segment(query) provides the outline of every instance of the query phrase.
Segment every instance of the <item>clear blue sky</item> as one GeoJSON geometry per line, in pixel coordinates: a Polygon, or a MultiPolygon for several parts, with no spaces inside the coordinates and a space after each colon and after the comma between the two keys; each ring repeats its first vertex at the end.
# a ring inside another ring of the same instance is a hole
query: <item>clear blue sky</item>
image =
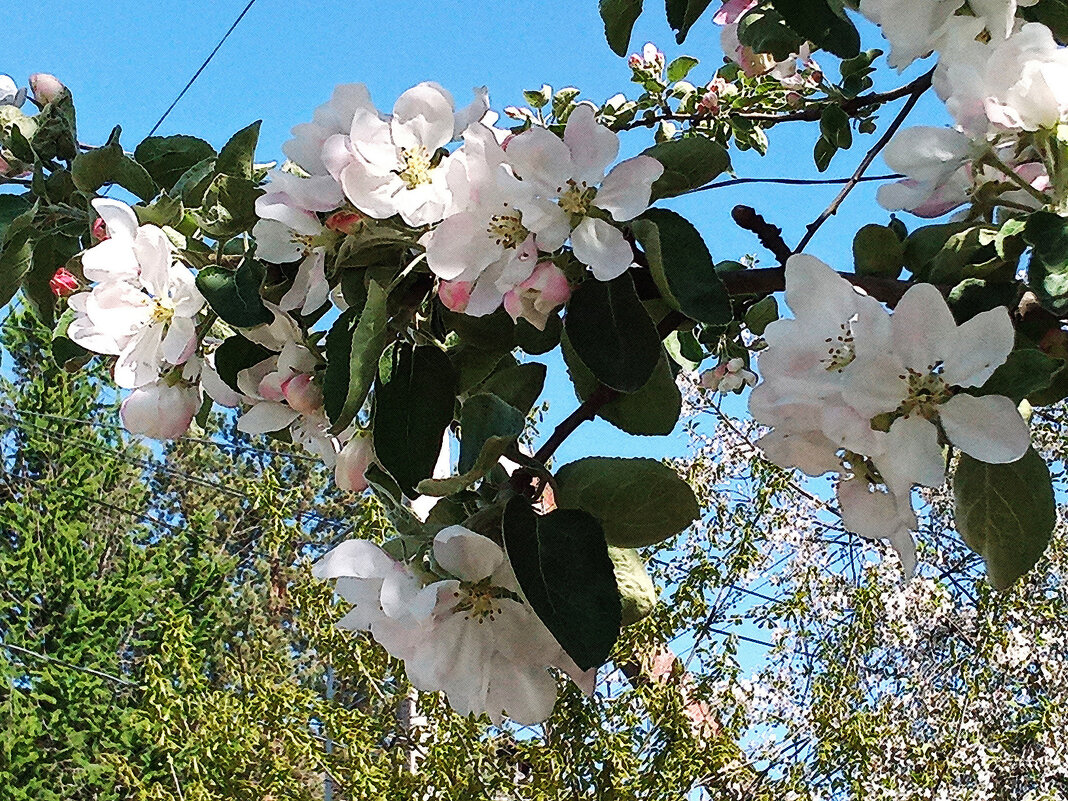
{"type": "MultiPolygon", "coordinates": [[[[596,0],[482,1],[259,0],[159,131],[163,134],[190,133],[221,145],[232,132],[256,119],[264,119],[259,160],[276,159],[292,125],[306,120],[337,83],[364,81],[379,107],[389,109],[398,93],[421,80],[437,80],[465,104],[473,86],[489,85],[494,108],[522,103],[521,90],[543,84],[579,86],[586,97],[599,101],[619,91],[636,94],[625,63],[605,45],[596,0]]],[[[122,124],[128,150],[141,140],[241,10],[247,0],[117,0],[91,7],[60,0],[38,0],[4,9],[7,28],[19,32],[18,47],[9,49],[0,68],[22,82],[33,71],[53,72],[73,90],[78,108],[81,139],[91,143],[103,141],[114,124],[122,124]]],[[[695,195],[671,204],[701,228],[716,261],[755,252],[768,261],[752,237],[732,224],[728,211],[737,203],[751,204],[784,229],[786,242],[798,241],[806,224],[835,196],[836,187],[801,188],[756,186],[695,195]]],[[[818,177],[810,156],[817,132],[804,123],[772,132],[769,157],[735,154],[735,169],[742,176],[818,177]]],[[[703,60],[691,78],[706,81],[721,61],[717,31],[709,14],[695,26],[685,47],[676,47],[659,2],[649,0],[631,43],[634,50],[650,39],[665,49],[668,59],[685,52],[703,60]]],[[[860,186],[841,213],[816,239],[809,250],[841,269],[851,269],[850,233],[866,222],[888,219],[874,203],[874,186],[860,186]]],[[[596,449],[601,453],[663,455],[682,453],[686,444],[681,437],[653,440],[620,436],[609,425],[591,423],[560,452],[566,462],[596,449]]],[[[549,426],[569,412],[574,401],[561,368],[551,381],[549,426]]],[[[859,137],[852,153],[839,154],[828,175],[849,175],[873,137],[859,137]]],[[[941,124],[945,113],[929,98],[914,119],[941,124]]],[[[867,46],[879,45],[876,30],[865,26],[867,46]]],[[[824,66],[834,74],[834,58],[827,57],[824,66]]],[[[630,139],[636,152],[645,143],[630,139]]]]}

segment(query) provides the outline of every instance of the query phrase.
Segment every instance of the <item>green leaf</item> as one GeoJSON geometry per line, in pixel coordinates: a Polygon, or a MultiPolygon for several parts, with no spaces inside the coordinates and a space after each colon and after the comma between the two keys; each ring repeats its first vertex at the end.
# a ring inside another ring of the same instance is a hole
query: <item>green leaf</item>
{"type": "Polygon", "coordinates": [[[930,225],[918,228],[910,233],[905,240],[905,266],[917,280],[926,280],[932,262],[941,251],[951,237],[970,228],[969,222],[930,225]]]}
{"type": "Polygon", "coordinates": [[[1006,362],[999,366],[984,385],[974,392],[978,395],[1005,395],[1018,404],[1024,399],[1050,387],[1055,373],[1064,366],[1063,360],[1052,358],[1038,349],[1022,349],[1011,352],[1006,362]]]}
{"type": "Polygon", "coordinates": [[[414,347],[404,344],[395,346],[392,366],[388,382],[380,375],[376,382],[373,422],[374,450],[379,463],[394,477],[405,493],[412,497],[420,481],[431,476],[441,448],[443,435],[453,418],[457,379],[453,366],[446,354],[434,346],[414,347]]]}
{"type": "Polygon", "coordinates": [[[626,548],[608,548],[621,601],[621,626],[628,626],[638,622],[651,614],[657,601],[657,592],[638,551],[626,548]]]}
{"type": "Polygon", "coordinates": [[[853,139],[849,116],[840,106],[832,104],[826,107],[820,117],[820,129],[822,137],[837,149],[849,149],[852,145],[853,139]]]}
{"type": "Polygon", "coordinates": [[[470,486],[482,478],[496,465],[507,450],[521,436],[525,422],[525,414],[493,394],[480,392],[463,402],[460,419],[461,435],[460,457],[457,468],[459,475],[443,479],[427,479],[420,482],[417,489],[420,493],[435,496],[451,495],[470,486]]]}
{"type": "Polygon", "coordinates": [[[683,43],[689,31],[710,4],[711,0],[666,0],[667,20],[672,29],[677,31],[676,40],[678,44],[683,43]]]}
{"type": "Polygon", "coordinates": [[[237,384],[237,376],[240,371],[248,368],[274,355],[272,351],[243,337],[239,334],[235,334],[224,341],[216,350],[214,356],[216,370],[223,381],[232,389],[237,392],[241,391],[237,384]]]}
{"type": "Polygon", "coordinates": [[[820,173],[827,170],[834,156],[838,152],[834,143],[821,136],[817,141],[814,148],[813,157],[814,163],[820,173]]]}
{"type": "Polygon", "coordinates": [[[627,57],[632,30],[635,22],[642,12],[643,0],[599,0],[599,11],[604,24],[606,39],[613,52],[622,57],[627,57]]]}
{"type": "Polygon", "coordinates": [[[205,191],[202,201],[202,208],[193,214],[197,223],[204,232],[213,238],[224,240],[252,229],[258,219],[255,209],[255,201],[264,192],[252,180],[221,174],[213,178],[205,191]]]}
{"type": "Polygon", "coordinates": [[[16,219],[25,213],[32,207],[32,203],[25,195],[3,194],[0,198],[0,241],[4,237],[8,229],[16,219]]]}
{"type": "Polygon", "coordinates": [[[656,460],[645,458],[626,459],[602,457],[590,457],[563,466],[556,474],[557,486],[555,495],[558,508],[583,509],[601,521],[608,544],[616,547],[637,548],[658,544],[686,529],[700,514],[700,506],[692,489],[672,468],[656,460]]]}
{"type": "Polygon", "coordinates": [[[583,362],[600,382],[622,392],[634,392],[646,384],[655,369],[662,351],[656,328],[638,297],[630,275],[626,273],[611,281],[587,280],[576,289],[569,302],[565,325],[568,339],[583,362]]]}
{"type": "Polygon", "coordinates": [[[94,193],[104,185],[117,184],[143,200],[150,200],[157,194],[156,183],[142,165],[125,155],[119,142],[121,127],[115,127],[106,145],[99,148],[81,153],[74,159],[71,170],[74,183],[81,191],[94,193]]]}
{"type": "Polygon", "coordinates": [[[203,202],[204,196],[215,174],[215,158],[207,158],[189,168],[174,185],[172,193],[174,197],[180,197],[186,207],[191,208],[199,207],[203,202]]]}
{"type": "Polygon", "coordinates": [[[50,343],[52,358],[59,367],[66,368],[68,364],[75,366],[88,360],[93,354],[69,338],[67,334],[70,323],[76,318],[74,310],[68,308],[60,317],[58,321],[50,343]]]}
{"type": "Polygon", "coordinates": [[[273,322],[272,312],[266,308],[260,295],[260,289],[265,273],[264,265],[246,257],[235,272],[215,265],[199,270],[196,279],[196,286],[212,308],[223,321],[240,328],[248,328],[273,322]]]}
{"type": "Polygon", "coordinates": [[[495,372],[480,388],[481,392],[491,393],[525,414],[531,410],[542,392],[547,373],[547,367],[543,364],[529,362],[508,367],[495,372]]]}
{"type": "Polygon", "coordinates": [[[613,565],[601,528],[595,518],[579,510],[558,510],[540,518],[523,497],[515,497],[506,506],[502,525],[505,549],[526,600],[559,643],[583,671],[594,668],[606,662],[619,635],[622,611],[613,565]]]}
{"type": "Polygon", "coordinates": [[[234,134],[219,153],[215,168],[218,173],[249,180],[254,178],[254,163],[255,151],[262,121],[257,121],[234,134]]]}
{"type": "Polygon", "coordinates": [[[672,61],[667,67],[666,74],[667,80],[672,83],[684,80],[693,68],[699,64],[699,60],[689,56],[679,56],[672,61]]]}
{"type": "Polygon", "coordinates": [[[31,268],[33,255],[33,243],[30,237],[32,232],[28,230],[22,230],[10,237],[0,252],[0,307],[7,305],[22,285],[22,281],[31,268]]]}
{"type": "Polygon", "coordinates": [[[1056,39],[1062,44],[1068,44],[1068,0],[1043,0],[1039,4],[1028,7],[1020,7],[1017,13],[1022,14],[1026,19],[1043,23],[1052,31],[1056,39]]]}
{"type": "Polygon", "coordinates": [[[1033,248],[1028,271],[1028,283],[1045,306],[1058,313],[1068,311],[1068,221],[1051,212],[1040,211],[1032,214],[1027,223],[1024,238],[1033,248]]]}
{"type": "Polygon", "coordinates": [[[694,226],[679,214],[665,209],[649,209],[637,220],[631,223],[631,229],[644,250],[654,279],[665,300],[689,318],[708,325],[725,326],[733,320],[733,310],[730,298],[722,279],[716,271],[708,250],[700,234],[694,226]]]}
{"type": "Polygon", "coordinates": [[[1009,464],[987,464],[962,454],[953,482],[956,525],[966,544],[984,558],[990,583],[999,590],[1007,589],[1037,563],[1048,545],[1056,520],[1056,506],[1050,471],[1040,455],[1032,448],[1019,461],[1009,464]]]}
{"type": "Polygon", "coordinates": [[[793,30],[819,47],[845,59],[854,58],[860,53],[860,36],[855,26],[842,14],[836,13],[826,0],[772,0],[772,4],[793,30]]]}
{"type": "Polygon", "coordinates": [[[548,317],[544,330],[539,330],[522,317],[517,321],[515,327],[515,344],[529,355],[539,355],[547,353],[556,348],[559,344],[563,328],[562,320],[558,314],[553,314],[548,317]]]}
{"type": "Polygon", "coordinates": [[[975,278],[968,278],[954,286],[946,300],[958,325],[963,323],[980,313],[1001,306],[1012,308],[1018,304],[1018,287],[1017,283],[991,282],[975,278]]]}
{"type": "Polygon", "coordinates": [[[665,350],[674,362],[684,369],[691,372],[698,370],[704,358],[704,351],[700,344],[691,331],[672,331],[664,342],[665,350]]]}
{"type": "Polygon", "coordinates": [[[326,342],[327,367],[324,379],[324,404],[327,415],[333,424],[331,430],[337,433],[347,428],[362,407],[373,384],[377,371],[378,361],[385,349],[388,318],[387,307],[388,291],[376,282],[372,280],[368,287],[368,296],[362,311],[352,310],[341,315],[328,334],[326,342]]]}
{"type": "Polygon", "coordinates": [[[48,328],[52,328],[55,322],[56,298],[51,289],[50,283],[53,275],[81,250],[80,242],[77,238],[65,235],[57,231],[53,231],[40,238],[33,246],[32,266],[23,278],[22,284],[23,296],[38,319],[48,328]]]}
{"type": "Polygon", "coordinates": [[[763,5],[758,5],[745,14],[739,21],[738,34],[740,43],[759,53],[769,53],[778,61],[785,60],[798,51],[804,43],[805,39],[787,25],[782,15],[774,9],[763,5]]]}
{"type": "Polygon", "coordinates": [[[888,227],[874,224],[869,224],[861,228],[856,235],[853,242],[854,270],[859,275],[884,277],[895,279],[901,274],[904,264],[904,245],[896,233],[888,227]]]}
{"type": "Polygon", "coordinates": [[[695,135],[658,143],[644,150],[643,154],[657,159],[664,167],[664,174],[652,185],[652,200],[673,197],[707,184],[730,167],[730,159],[726,149],[716,141],[700,135],[695,135]]]}
{"type": "Polygon", "coordinates": [[[134,155],[135,160],[142,165],[157,184],[165,190],[170,191],[186,173],[191,168],[205,160],[214,159],[217,155],[215,149],[205,141],[194,136],[177,135],[165,137],[151,136],[140,143],[135,150],[134,155]]]}
{"type": "Polygon", "coordinates": [[[140,224],[153,224],[161,227],[165,226],[176,227],[181,223],[184,217],[184,207],[180,199],[170,197],[164,191],[151,203],[146,206],[138,205],[133,208],[140,224]]]}
{"type": "Polygon", "coordinates": [[[769,295],[750,307],[746,313],[744,319],[745,324],[751,333],[757,336],[762,336],[769,324],[779,319],[778,305],[774,296],[769,295]]]}
{"type": "MultiPolygon", "coordinates": [[[[662,357],[649,381],[637,392],[623,395],[599,408],[597,415],[623,431],[635,435],[667,435],[673,432],[681,413],[681,394],[666,358],[662,357]]],[[[579,399],[585,401],[598,386],[598,381],[575,353],[565,334],[562,343],[562,352],[579,399]]]]}

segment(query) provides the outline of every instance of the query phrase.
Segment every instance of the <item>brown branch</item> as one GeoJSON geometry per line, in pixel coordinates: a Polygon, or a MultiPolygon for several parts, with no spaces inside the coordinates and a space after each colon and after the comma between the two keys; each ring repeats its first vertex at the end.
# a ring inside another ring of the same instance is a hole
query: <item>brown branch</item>
{"type": "MultiPolygon", "coordinates": [[[[825,108],[832,105],[837,105],[844,111],[851,116],[867,108],[913,95],[921,85],[924,91],[930,86],[933,70],[907,84],[884,93],[870,93],[838,102],[828,100],[812,104],[801,110],[784,113],[754,112],[748,113],[744,112],[728,115],[756,122],[766,122],[772,125],[784,122],[805,121],[815,121],[820,119],[825,108]]],[[[653,127],[663,121],[670,121],[694,124],[710,120],[708,115],[692,115],[672,113],[652,116],[631,121],[620,130],[630,130],[640,127],[653,127]]]]}
{"type": "Polygon", "coordinates": [[[838,209],[853,190],[860,182],[864,174],[878,155],[887,145],[903,124],[921,97],[932,85],[933,70],[912,82],[908,99],[896,117],[876,144],[869,150],[851,178],[832,202],[807,228],[806,234],[793,252],[801,253],[825,222],[832,216],[836,214],[838,209]]]}
{"type": "MultiPolygon", "coordinates": [[[[721,277],[730,295],[734,296],[747,295],[758,295],[763,296],[785,290],[785,268],[781,267],[765,268],[723,273],[721,277]]],[[[839,272],[839,275],[874,298],[892,307],[897,303],[912,284],[906,281],[839,272]]],[[[951,290],[950,286],[937,285],[944,295],[951,290]]]]}
{"type": "Polygon", "coordinates": [[[737,205],[732,210],[731,214],[732,218],[738,226],[757,235],[761,244],[774,255],[782,265],[792,255],[792,251],[782,238],[782,229],[769,223],[751,207],[743,205],[737,205]]]}
{"type": "MultiPolygon", "coordinates": [[[[711,183],[681,192],[680,196],[705,191],[747,184],[768,184],[797,186],[845,185],[854,178],[804,179],[748,177],[744,178],[735,178],[711,183]]],[[[906,177],[900,173],[862,177],[859,182],[875,182],[896,180],[906,177]]]]}

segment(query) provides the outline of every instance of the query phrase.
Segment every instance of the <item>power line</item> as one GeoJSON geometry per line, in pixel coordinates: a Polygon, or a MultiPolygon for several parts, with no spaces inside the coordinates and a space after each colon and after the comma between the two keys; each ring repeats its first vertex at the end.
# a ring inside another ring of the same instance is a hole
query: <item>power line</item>
{"type": "Polygon", "coordinates": [[[172,111],[185,95],[209,64],[220,49],[255,3],[257,0],[250,0],[207,57],[152,128],[147,136],[153,136],[172,111]]]}

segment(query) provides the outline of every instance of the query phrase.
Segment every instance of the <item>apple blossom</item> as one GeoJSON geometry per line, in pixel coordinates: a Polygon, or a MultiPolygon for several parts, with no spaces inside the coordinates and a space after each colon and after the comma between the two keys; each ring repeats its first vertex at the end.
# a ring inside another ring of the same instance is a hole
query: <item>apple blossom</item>
{"type": "Polygon", "coordinates": [[[27,91],[25,87],[20,88],[11,77],[5,74],[0,74],[0,106],[7,105],[13,106],[17,108],[22,106],[25,102],[27,91]]]}
{"type": "Polygon", "coordinates": [[[49,282],[49,286],[52,294],[58,297],[65,297],[79,290],[81,287],[80,280],[64,267],[60,267],[53,275],[49,282]]]}
{"type": "Polygon", "coordinates": [[[172,439],[182,436],[188,429],[201,404],[201,397],[197,388],[181,382],[172,382],[167,379],[161,379],[156,382],[139,387],[123,400],[120,409],[120,418],[125,429],[130,432],[157,439],[172,439]]]}
{"type": "Polygon", "coordinates": [[[662,79],[666,64],[664,53],[657,48],[655,44],[651,42],[645,44],[641,53],[634,53],[629,56],[628,64],[638,79],[648,80],[650,79],[658,81],[662,79]]]}
{"type": "Polygon", "coordinates": [[[345,444],[338,455],[335,470],[335,482],[340,490],[351,492],[362,492],[367,489],[369,485],[365,477],[365,472],[373,460],[373,449],[370,437],[358,431],[345,444]]]}
{"type": "Polygon", "coordinates": [[[173,245],[161,229],[152,225],[139,226],[131,208],[117,201],[97,199],[92,204],[106,221],[110,237],[82,254],[83,273],[88,280],[98,282],[91,291],[75,294],[68,301],[76,316],[68,328],[68,337],[89,350],[118,356],[114,370],[115,381],[120,387],[135,388],[155,381],[165,365],[181,365],[191,356],[197,344],[194,319],[206,302],[196,288],[192,270],[176,260],[173,245]]]}
{"type": "Polygon", "coordinates": [[[614,132],[596,122],[594,109],[582,103],[571,112],[561,139],[543,127],[534,127],[514,137],[507,146],[508,160],[524,184],[530,184],[539,197],[554,200],[557,204],[545,212],[555,218],[552,227],[570,230],[572,248],[577,259],[588,266],[598,280],[611,280],[626,271],[633,262],[633,250],[620,231],[597,212],[606,212],[615,222],[625,222],[638,217],[650,204],[652,184],[663,174],[663,165],[652,157],[640,155],[619,163],[606,176],[605,171],[618,154],[619,140],[614,132]]]}
{"type": "Polygon", "coordinates": [[[757,382],[756,374],[745,368],[745,361],[740,358],[733,358],[705,372],[701,375],[699,383],[703,388],[724,393],[736,391],[748,386],[755,386],[757,382]]]}
{"type": "Polygon", "coordinates": [[[503,305],[508,314],[516,321],[522,317],[539,330],[543,330],[551,313],[567,302],[572,292],[566,276],[554,263],[546,261],[538,264],[529,278],[523,281],[505,295],[503,305]]]}
{"type": "Polygon", "coordinates": [[[323,159],[323,146],[331,136],[349,133],[357,110],[366,110],[374,113],[374,107],[365,84],[345,84],[336,86],[330,100],[315,110],[312,122],[297,124],[291,131],[293,138],[283,144],[282,149],[286,156],[310,175],[317,176],[329,174],[323,159]]]}
{"type": "Polygon", "coordinates": [[[47,73],[34,73],[29,78],[29,85],[35,100],[39,103],[49,103],[59,98],[66,88],[55,76],[47,73]]]}
{"type": "Polygon", "coordinates": [[[900,72],[917,59],[922,58],[938,48],[942,37],[958,9],[964,4],[964,0],[861,0],[859,8],[861,14],[881,27],[884,37],[891,43],[891,51],[887,61],[900,72]]]}

